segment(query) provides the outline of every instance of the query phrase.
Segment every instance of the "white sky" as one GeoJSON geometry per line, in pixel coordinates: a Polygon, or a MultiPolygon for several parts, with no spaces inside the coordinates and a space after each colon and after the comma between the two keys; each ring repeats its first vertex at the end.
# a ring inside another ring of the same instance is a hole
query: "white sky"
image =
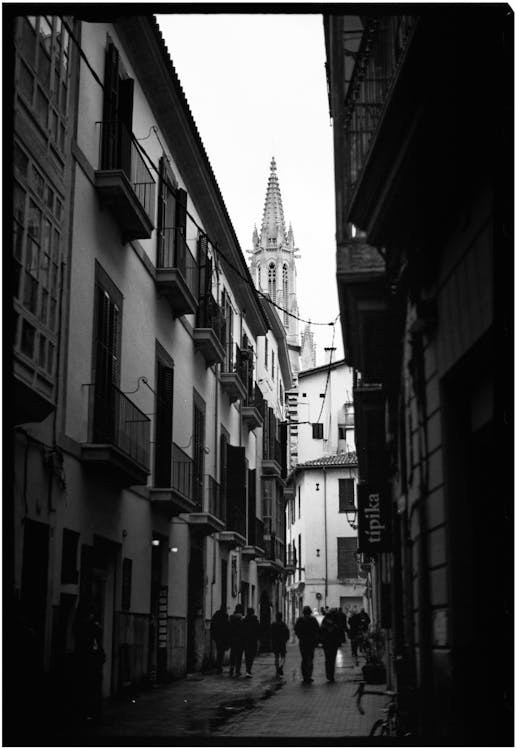
{"type": "MultiPolygon", "coordinates": [[[[296,247],[300,249],[301,258],[297,262],[297,293],[300,317],[317,322],[328,322],[335,319],[339,311],[335,278],[335,209],[332,130],[329,115],[325,71],[325,53],[322,15],[230,14],[157,15],[158,21],[199,131],[244,254],[252,247],[252,234],[255,223],[260,230],[271,158],[275,156],[287,228],[292,223],[296,247]]],[[[332,326],[312,326],[317,344],[317,365],[326,362],[323,347],[332,345],[332,326]]],[[[334,360],[343,356],[339,320],[336,327],[334,360]]],[[[306,324],[299,323],[300,333],[306,324]]]]}

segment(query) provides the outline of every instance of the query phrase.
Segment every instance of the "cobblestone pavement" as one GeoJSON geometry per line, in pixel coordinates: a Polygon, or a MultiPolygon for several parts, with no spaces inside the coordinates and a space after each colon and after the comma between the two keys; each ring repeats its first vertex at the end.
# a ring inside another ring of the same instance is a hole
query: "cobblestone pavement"
{"type": "Polygon", "coordinates": [[[97,728],[90,728],[82,738],[87,746],[89,738],[95,744],[115,738],[142,738],[162,740],[168,737],[206,737],[223,744],[232,737],[312,737],[341,738],[366,736],[385,699],[371,696],[364,699],[365,715],[359,714],[352,697],[362,676],[361,669],[353,664],[348,642],[338,651],[335,683],[328,683],[325,678],[323,649],[316,649],[312,685],[303,685],[301,681],[300,658],[297,643],[289,643],[283,679],[275,679],[273,654],[261,654],[255,660],[252,678],[229,678],[227,666],[223,674],[193,675],[166,686],[142,693],[131,702],[108,701],[105,707],[101,725],[97,728]]]}

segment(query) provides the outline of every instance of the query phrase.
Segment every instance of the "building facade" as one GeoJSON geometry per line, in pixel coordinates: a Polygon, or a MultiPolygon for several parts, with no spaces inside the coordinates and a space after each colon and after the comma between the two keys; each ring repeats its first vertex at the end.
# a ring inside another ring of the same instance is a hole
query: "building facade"
{"type": "Polygon", "coordinates": [[[293,625],[305,605],[318,610],[322,607],[342,607],[344,611],[355,604],[371,611],[367,575],[357,554],[357,457],[355,451],[353,395],[353,373],[343,360],[331,362],[329,350],[329,364],[300,372],[298,377],[299,431],[299,461],[290,474],[287,483],[286,529],[287,549],[287,607],[289,620],[293,625]]]}
{"type": "Polygon", "coordinates": [[[386,634],[388,679],[398,692],[401,708],[416,736],[457,744],[511,742],[511,670],[502,667],[500,658],[484,660],[481,669],[474,653],[497,621],[499,651],[511,651],[511,613],[509,511],[507,488],[496,497],[490,484],[496,460],[496,413],[494,407],[496,314],[506,297],[494,298],[494,258],[510,251],[504,228],[511,214],[505,191],[505,144],[509,144],[510,68],[512,56],[512,13],[503,5],[488,9],[448,10],[440,14],[425,8],[420,16],[331,15],[324,17],[329,98],[334,131],[337,236],[337,273],[345,356],[357,373],[353,392],[359,472],[359,547],[375,567],[374,613],[386,634]],[[489,91],[493,107],[480,109],[478,91],[489,91]],[[498,549],[496,584],[486,554],[498,549]],[[484,53],[481,61],[476,40],[482,38],[484,53]]]}
{"type": "Polygon", "coordinates": [[[268,573],[273,567],[277,585],[284,567],[284,523],[273,501],[280,505],[288,458],[283,395],[292,386],[285,330],[257,294],[167,48],[153,16],[124,17],[108,22],[41,16],[18,16],[12,24],[15,54],[13,249],[14,292],[13,389],[13,501],[8,510],[11,545],[9,594],[13,599],[12,632],[34,634],[35,655],[31,669],[69,702],[74,692],[74,652],[83,622],[93,611],[103,625],[103,696],[116,695],[132,686],[161,682],[206,668],[213,658],[208,626],[213,613],[221,604],[231,610],[238,603],[271,612],[283,594],[268,573]],[[274,477],[274,494],[263,478],[274,477]]]}

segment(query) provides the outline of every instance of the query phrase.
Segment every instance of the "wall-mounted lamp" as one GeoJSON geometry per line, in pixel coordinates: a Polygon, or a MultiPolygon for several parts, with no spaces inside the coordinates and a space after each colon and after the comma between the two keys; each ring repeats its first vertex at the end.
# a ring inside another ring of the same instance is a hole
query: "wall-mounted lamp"
{"type": "Polygon", "coordinates": [[[356,530],[358,525],[357,522],[357,509],[355,506],[351,506],[351,507],[345,510],[346,519],[352,529],[356,530]]]}
{"type": "Polygon", "coordinates": [[[316,486],[316,491],[319,491],[319,484],[317,481],[316,486]]]}
{"type": "Polygon", "coordinates": [[[160,546],[160,540],[156,539],[153,539],[151,544],[156,547],[160,546]]]}
{"type": "Polygon", "coordinates": [[[169,547],[169,552],[173,552],[174,553],[178,552],[178,547],[172,546],[174,547],[169,547]]]}
{"type": "Polygon", "coordinates": [[[316,557],[320,557],[320,550],[318,547],[316,550],[316,557]]]}

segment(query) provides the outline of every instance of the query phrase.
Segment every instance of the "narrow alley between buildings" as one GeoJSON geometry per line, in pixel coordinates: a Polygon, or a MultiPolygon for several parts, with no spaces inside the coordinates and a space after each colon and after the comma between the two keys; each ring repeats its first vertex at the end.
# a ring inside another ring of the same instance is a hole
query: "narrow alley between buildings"
{"type": "Polygon", "coordinates": [[[111,744],[116,738],[123,744],[134,738],[136,743],[161,744],[171,737],[191,738],[202,737],[224,743],[234,738],[316,738],[341,739],[366,737],[385,702],[383,698],[371,696],[363,701],[365,712],[362,716],[357,709],[354,694],[361,679],[362,658],[357,667],[352,659],[348,641],[339,649],[336,664],[335,683],[326,681],[323,648],[316,648],[312,685],[305,686],[301,680],[298,644],[290,642],[288,646],[283,678],[276,679],[272,653],[262,653],[256,658],[252,678],[230,678],[226,666],[221,676],[214,673],[197,674],[134,696],[123,701],[106,701],[100,726],[79,730],[70,727],[56,739],[57,744],[111,744]]]}

